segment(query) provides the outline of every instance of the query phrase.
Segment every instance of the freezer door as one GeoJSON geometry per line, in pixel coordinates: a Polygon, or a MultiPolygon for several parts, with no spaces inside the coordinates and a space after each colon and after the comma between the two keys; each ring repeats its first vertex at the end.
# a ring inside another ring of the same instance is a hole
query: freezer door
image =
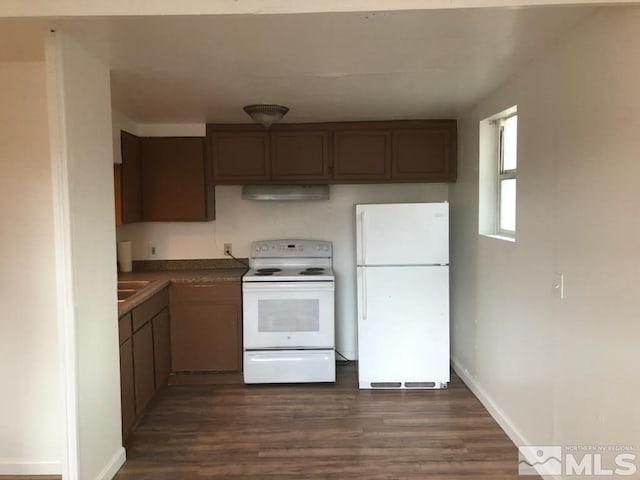
{"type": "Polygon", "coordinates": [[[437,388],[446,385],[450,380],[449,365],[449,282],[448,267],[357,267],[358,295],[358,330],[359,380],[360,388],[390,387],[394,388],[429,387],[437,388]]]}
{"type": "Polygon", "coordinates": [[[449,263],[449,220],[448,203],[420,203],[416,204],[396,204],[356,205],[357,265],[445,265],[449,263]]]}

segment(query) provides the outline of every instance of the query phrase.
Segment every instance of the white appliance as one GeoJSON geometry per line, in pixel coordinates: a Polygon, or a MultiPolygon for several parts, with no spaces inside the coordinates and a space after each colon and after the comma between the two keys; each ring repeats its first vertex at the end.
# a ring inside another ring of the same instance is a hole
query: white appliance
{"type": "Polygon", "coordinates": [[[376,204],[356,206],[358,346],[359,383],[360,389],[381,388],[446,388],[450,380],[449,361],[449,214],[448,203],[413,203],[409,204],[376,204]]]}
{"type": "Polygon", "coordinates": [[[332,268],[332,243],[326,241],[285,239],[253,242],[251,248],[250,269],[243,277],[242,285],[243,297],[243,337],[244,383],[270,383],[335,382],[334,295],[334,276],[332,268]]]}

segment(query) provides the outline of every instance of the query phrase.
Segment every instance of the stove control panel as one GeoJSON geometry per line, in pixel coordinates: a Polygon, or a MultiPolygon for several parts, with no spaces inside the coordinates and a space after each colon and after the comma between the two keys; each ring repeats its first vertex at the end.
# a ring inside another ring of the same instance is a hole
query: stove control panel
{"type": "Polygon", "coordinates": [[[273,240],[257,241],[252,243],[252,257],[257,258],[279,258],[306,257],[310,258],[317,257],[323,258],[332,257],[332,243],[328,241],[312,240],[273,240]]]}

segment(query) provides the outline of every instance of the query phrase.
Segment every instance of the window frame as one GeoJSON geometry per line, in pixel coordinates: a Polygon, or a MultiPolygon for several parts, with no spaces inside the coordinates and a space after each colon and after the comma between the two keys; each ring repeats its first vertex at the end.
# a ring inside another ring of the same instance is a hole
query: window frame
{"type": "MultiPolygon", "coordinates": [[[[504,169],[504,132],[505,122],[509,119],[518,116],[517,108],[516,110],[508,114],[495,119],[495,123],[497,127],[497,169],[495,187],[496,208],[495,215],[495,232],[498,235],[515,239],[517,228],[517,151],[516,154],[516,168],[512,169],[504,169]],[[502,188],[502,181],[513,179],[516,183],[516,204],[515,208],[516,214],[516,228],[513,230],[503,229],[501,226],[502,188]]],[[[517,129],[516,127],[516,142],[517,140],[517,129]]]]}

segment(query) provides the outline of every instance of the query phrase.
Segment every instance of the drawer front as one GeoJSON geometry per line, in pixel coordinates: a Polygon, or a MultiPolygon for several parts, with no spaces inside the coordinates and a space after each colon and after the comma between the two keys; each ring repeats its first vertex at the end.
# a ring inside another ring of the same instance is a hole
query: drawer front
{"type": "Polygon", "coordinates": [[[162,310],[168,306],[169,300],[168,289],[165,288],[137,307],[132,311],[133,323],[133,331],[136,331],[149,321],[162,310]]]}
{"type": "Polygon", "coordinates": [[[127,314],[120,318],[119,319],[119,344],[121,345],[131,336],[132,332],[132,317],[131,313],[127,313],[127,314]]]}
{"type": "Polygon", "coordinates": [[[241,298],[241,287],[239,283],[218,283],[214,284],[189,284],[187,285],[175,284],[171,286],[171,303],[190,303],[197,302],[220,303],[239,303],[241,298]]]}

